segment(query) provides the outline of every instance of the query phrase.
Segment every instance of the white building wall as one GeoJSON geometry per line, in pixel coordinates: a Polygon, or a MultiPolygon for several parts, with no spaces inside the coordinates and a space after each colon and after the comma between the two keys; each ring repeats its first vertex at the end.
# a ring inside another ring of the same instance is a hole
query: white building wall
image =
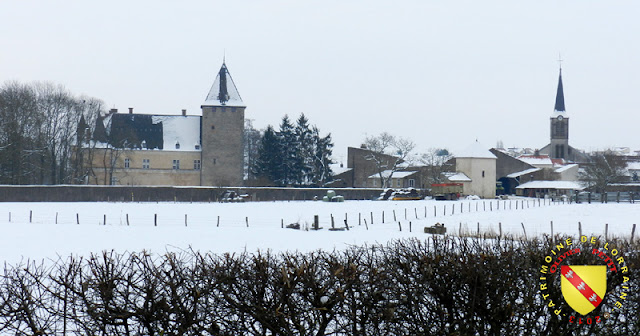
{"type": "Polygon", "coordinates": [[[471,178],[472,182],[466,183],[465,182],[463,191],[465,195],[477,195],[483,198],[495,198],[496,180],[496,158],[456,158],[456,171],[464,173],[471,178]]]}

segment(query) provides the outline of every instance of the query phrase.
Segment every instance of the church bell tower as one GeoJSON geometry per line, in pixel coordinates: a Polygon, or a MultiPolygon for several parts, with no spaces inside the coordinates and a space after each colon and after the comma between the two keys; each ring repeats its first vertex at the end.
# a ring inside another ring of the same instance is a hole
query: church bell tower
{"type": "Polygon", "coordinates": [[[563,90],[562,75],[562,70],[560,67],[560,71],[555,104],[554,111],[550,119],[550,154],[551,158],[555,158],[568,159],[571,154],[571,150],[568,142],[569,130],[569,118],[566,114],[563,90]]]}

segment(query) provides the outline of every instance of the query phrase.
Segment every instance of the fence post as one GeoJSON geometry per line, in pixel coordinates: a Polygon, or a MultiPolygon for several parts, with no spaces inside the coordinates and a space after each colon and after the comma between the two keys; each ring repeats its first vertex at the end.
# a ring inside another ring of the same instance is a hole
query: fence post
{"type": "Polygon", "coordinates": [[[130,224],[129,220],[129,216],[127,212],[126,217],[126,221],[128,227],[130,224]]]}
{"type": "Polygon", "coordinates": [[[417,210],[417,208],[414,208],[414,211],[416,219],[418,219],[417,210]]]}
{"type": "Polygon", "coordinates": [[[347,231],[349,231],[350,230],[347,222],[347,220],[345,217],[344,223],[347,231]]]}
{"type": "Polygon", "coordinates": [[[9,222],[11,222],[11,212],[9,212],[9,222]]]}
{"type": "Polygon", "coordinates": [[[435,205],[434,206],[434,217],[438,216],[437,215],[437,209],[435,205]]]}
{"type": "Polygon", "coordinates": [[[366,229],[367,231],[368,229],[368,225],[365,217],[364,221],[366,229]]]}
{"type": "Polygon", "coordinates": [[[404,209],[405,220],[407,220],[407,208],[404,209]]]}
{"type": "Polygon", "coordinates": [[[284,228],[284,221],[281,217],[281,228],[284,228]]]}
{"type": "Polygon", "coordinates": [[[157,214],[154,214],[154,226],[157,226],[157,214]]]}
{"type": "Polygon", "coordinates": [[[382,222],[384,225],[385,220],[384,209],[382,212],[382,222]]]}
{"type": "Polygon", "coordinates": [[[609,239],[608,238],[608,223],[606,223],[605,226],[605,240],[609,239]]]}
{"type": "Polygon", "coordinates": [[[58,212],[56,212],[55,220],[55,224],[58,224],[58,212]]]}
{"type": "Polygon", "coordinates": [[[76,216],[77,224],[79,225],[80,224],[79,221],[79,215],[77,212],[76,216]]]}
{"type": "Polygon", "coordinates": [[[633,224],[632,229],[631,238],[631,242],[633,242],[636,228],[636,224],[633,224]]]}
{"type": "Polygon", "coordinates": [[[550,221],[551,236],[553,240],[554,234],[553,225],[553,221],[550,221]]]}
{"type": "Polygon", "coordinates": [[[396,215],[395,210],[396,209],[392,210],[393,214],[394,223],[396,220],[397,222],[396,215]]]}
{"type": "Polygon", "coordinates": [[[499,223],[499,236],[501,239],[502,235],[502,226],[500,221],[499,223]]]}
{"type": "Polygon", "coordinates": [[[526,241],[527,237],[526,230],[523,222],[521,222],[521,225],[524,233],[525,239],[526,241]]]}
{"type": "Polygon", "coordinates": [[[188,224],[187,221],[188,223],[187,218],[187,214],[185,214],[185,227],[189,226],[188,225],[188,224]]]}
{"type": "Polygon", "coordinates": [[[459,223],[459,231],[458,235],[461,236],[462,236],[462,230],[461,232],[462,227],[462,223],[460,221],[459,223]]]}
{"type": "Polygon", "coordinates": [[[245,217],[246,225],[246,227],[249,227],[249,224],[248,217],[245,217]]]}
{"type": "Polygon", "coordinates": [[[314,215],[314,218],[313,229],[317,231],[318,229],[319,231],[319,217],[318,215],[314,215]]]}
{"type": "Polygon", "coordinates": [[[373,224],[373,212],[370,212],[371,223],[373,224]]]}
{"type": "Polygon", "coordinates": [[[424,217],[426,218],[427,216],[427,208],[425,205],[424,209],[425,213],[424,217]]]}
{"type": "Polygon", "coordinates": [[[491,201],[489,202],[490,206],[490,211],[492,211],[492,202],[491,201]]]}
{"type": "Polygon", "coordinates": [[[402,230],[402,228],[401,223],[402,222],[398,221],[399,229],[400,233],[402,230]]]}
{"type": "Polygon", "coordinates": [[[358,213],[358,224],[360,227],[361,223],[361,213],[358,213]]]}
{"type": "Polygon", "coordinates": [[[30,210],[29,222],[32,223],[32,210],[30,210]]]}
{"type": "Polygon", "coordinates": [[[104,225],[106,225],[106,214],[104,214],[103,221],[104,219],[103,224],[104,225]]]}
{"type": "Polygon", "coordinates": [[[479,234],[480,231],[479,222],[477,222],[477,237],[481,236],[479,234]]]}
{"type": "Polygon", "coordinates": [[[331,228],[335,228],[334,219],[333,215],[331,213],[330,217],[331,215],[331,228]]]}
{"type": "Polygon", "coordinates": [[[579,236],[582,237],[582,231],[581,222],[579,222],[578,225],[579,232],[579,236]]]}
{"type": "Polygon", "coordinates": [[[220,221],[220,216],[217,216],[217,225],[215,226],[219,227],[220,221]]]}

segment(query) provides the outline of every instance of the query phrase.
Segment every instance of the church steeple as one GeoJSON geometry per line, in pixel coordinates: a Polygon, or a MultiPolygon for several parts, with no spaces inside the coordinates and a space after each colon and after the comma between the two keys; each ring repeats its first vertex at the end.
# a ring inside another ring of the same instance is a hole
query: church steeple
{"type": "Polygon", "coordinates": [[[245,107],[233,80],[224,61],[209,92],[202,106],[232,106],[245,107]]]}
{"type": "Polygon", "coordinates": [[[555,106],[554,110],[557,112],[564,112],[565,110],[565,106],[563,89],[562,78],[562,68],[560,68],[560,72],[559,77],[557,91],[556,97],[555,106]]]}

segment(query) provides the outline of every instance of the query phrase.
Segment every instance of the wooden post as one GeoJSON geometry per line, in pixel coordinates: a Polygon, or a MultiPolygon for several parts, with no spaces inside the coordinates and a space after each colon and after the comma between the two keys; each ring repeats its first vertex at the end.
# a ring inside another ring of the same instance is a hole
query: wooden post
{"type": "Polygon", "coordinates": [[[284,228],[284,221],[285,220],[281,219],[281,228],[284,228]]]}
{"type": "Polygon", "coordinates": [[[414,208],[414,211],[416,219],[418,219],[417,210],[417,208],[414,208]]]}
{"type": "Polygon", "coordinates": [[[367,231],[368,229],[368,225],[365,217],[364,221],[366,229],[367,231]]]}
{"type": "Polygon", "coordinates": [[[582,237],[582,231],[581,222],[578,222],[579,236],[580,237],[582,237]]]}
{"type": "Polygon", "coordinates": [[[384,210],[382,212],[382,223],[384,224],[385,219],[384,210]]]}
{"type": "Polygon", "coordinates": [[[427,215],[427,208],[425,205],[424,209],[424,213],[426,214],[424,216],[426,219],[427,215]]]}
{"type": "Polygon", "coordinates": [[[219,227],[220,221],[220,216],[217,216],[217,227],[219,227]]]}
{"type": "Polygon", "coordinates": [[[479,222],[477,222],[477,234],[478,238],[480,235],[479,234],[480,230],[479,226],[479,222]]]}
{"type": "Polygon", "coordinates": [[[154,226],[157,226],[157,214],[154,214],[154,226]]]}
{"type": "Polygon", "coordinates": [[[553,240],[554,234],[553,225],[553,221],[550,221],[551,236],[553,240]]]}
{"type": "Polygon", "coordinates": [[[347,222],[347,218],[346,220],[345,218],[344,223],[347,231],[349,231],[349,227],[347,222]]]}
{"type": "Polygon", "coordinates": [[[245,217],[246,225],[246,227],[249,227],[249,224],[248,217],[245,217]]]}
{"type": "Polygon", "coordinates": [[[451,214],[453,217],[455,210],[455,206],[456,205],[452,204],[452,214],[451,214]]]}
{"type": "Polygon", "coordinates": [[[468,212],[471,212],[471,204],[469,201],[468,206],[468,212]]]}
{"type": "Polygon", "coordinates": [[[500,208],[499,203],[499,199],[497,202],[497,210],[501,209],[500,208]]]}
{"type": "Polygon", "coordinates": [[[484,200],[483,203],[483,211],[486,211],[486,204],[484,200]]]}
{"type": "Polygon", "coordinates": [[[492,202],[491,201],[489,202],[490,206],[490,211],[492,211],[492,202]]]}
{"type": "Polygon", "coordinates": [[[11,222],[11,212],[9,212],[9,222],[11,222]]]}
{"type": "Polygon", "coordinates": [[[446,205],[443,205],[443,216],[446,216],[446,205]]]}
{"type": "Polygon", "coordinates": [[[30,210],[29,222],[32,223],[32,210],[30,210]]]}
{"type": "Polygon", "coordinates": [[[319,217],[318,215],[314,215],[314,219],[313,228],[315,230],[319,230],[319,217]]]}
{"type": "Polygon", "coordinates": [[[55,220],[55,224],[58,224],[58,212],[56,212],[55,220]]]}
{"type": "Polygon", "coordinates": [[[633,224],[632,229],[631,238],[631,242],[635,241],[634,240],[634,237],[636,229],[636,224],[633,224]]]}
{"type": "Polygon", "coordinates": [[[499,224],[499,237],[502,237],[502,226],[500,221],[499,224]]]}
{"type": "Polygon", "coordinates": [[[402,230],[402,228],[401,223],[402,222],[398,221],[399,229],[400,233],[402,230]]]}
{"type": "Polygon", "coordinates": [[[76,216],[77,224],[79,225],[80,224],[79,221],[79,215],[77,212],[76,216]]]}
{"type": "Polygon", "coordinates": [[[344,220],[346,224],[348,221],[348,215],[349,214],[345,213],[345,219],[344,220]]]}
{"type": "Polygon", "coordinates": [[[126,217],[126,221],[128,227],[130,224],[129,220],[129,216],[127,212],[126,217]]]}
{"type": "Polygon", "coordinates": [[[523,222],[521,222],[521,224],[525,238],[526,241],[527,237],[527,236],[525,227],[523,222]]]}
{"type": "Polygon", "coordinates": [[[518,203],[516,200],[516,210],[518,210],[518,203]]]}
{"type": "Polygon", "coordinates": [[[477,201],[476,203],[475,206],[476,204],[475,211],[478,212],[478,207],[479,203],[477,201]]]}
{"type": "Polygon", "coordinates": [[[609,239],[608,238],[608,223],[606,223],[605,226],[605,240],[609,239]]]}
{"type": "Polygon", "coordinates": [[[394,222],[397,221],[396,217],[395,208],[393,211],[393,216],[394,222]]]}
{"type": "Polygon", "coordinates": [[[360,227],[361,223],[361,213],[359,213],[358,216],[358,224],[360,227]]]}
{"type": "Polygon", "coordinates": [[[435,205],[434,206],[434,217],[438,216],[437,215],[437,209],[435,205]]]}
{"type": "Polygon", "coordinates": [[[373,212],[370,212],[371,223],[373,224],[373,212]]]}
{"type": "Polygon", "coordinates": [[[409,225],[409,232],[412,232],[412,223],[410,220],[409,225]]]}
{"type": "Polygon", "coordinates": [[[407,208],[404,209],[405,220],[407,220],[407,208]]]}
{"type": "Polygon", "coordinates": [[[333,215],[331,213],[330,217],[331,215],[331,228],[335,228],[334,219],[333,215]]]}
{"type": "Polygon", "coordinates": [[[106,214],[104,214],[103,221],[103,225],[106,225],[106,214]]]}

